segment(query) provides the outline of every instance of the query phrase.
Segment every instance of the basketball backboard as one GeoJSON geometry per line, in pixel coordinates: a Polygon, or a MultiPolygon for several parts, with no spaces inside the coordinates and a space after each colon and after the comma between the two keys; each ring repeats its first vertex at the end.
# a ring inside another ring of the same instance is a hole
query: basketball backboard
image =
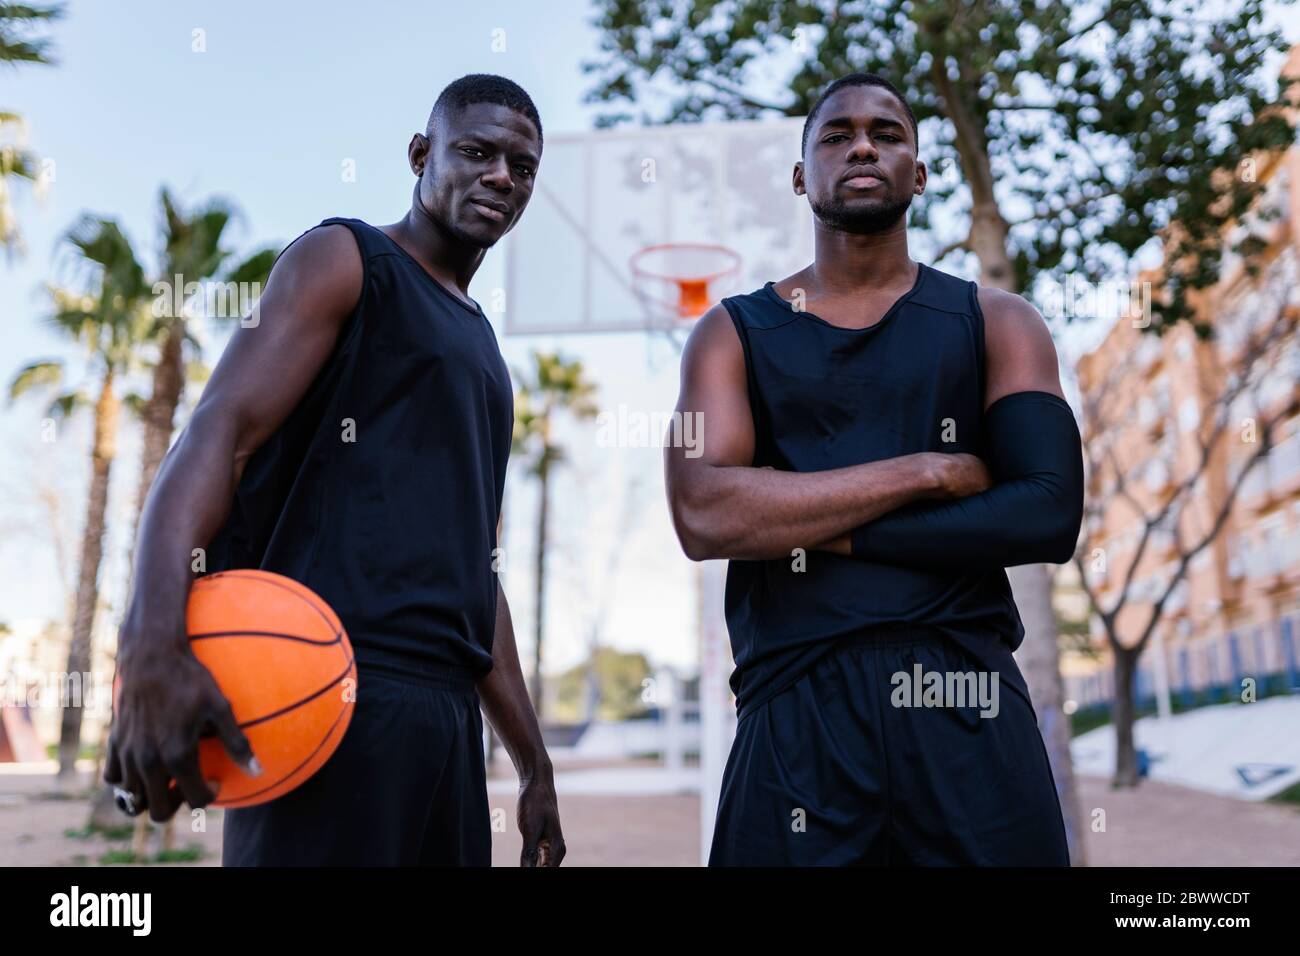
{"type": "Polygon", "coordinates": [[[726,247],[739,255],[739,266],[709,288],[711,298],[751,290],[803,267],[812,259],[812,220],[805,198],[792,194],[791,171],[800,154],[801,118],[643,127],[547,137],[533,201],[519,225],[506,237],[505,331],[508,335],[648,330],[680,322],[674,310],[662,308],[662,296],[648,296],[633,275],[632,256],[652,246],[686,243],[726,247]]]}

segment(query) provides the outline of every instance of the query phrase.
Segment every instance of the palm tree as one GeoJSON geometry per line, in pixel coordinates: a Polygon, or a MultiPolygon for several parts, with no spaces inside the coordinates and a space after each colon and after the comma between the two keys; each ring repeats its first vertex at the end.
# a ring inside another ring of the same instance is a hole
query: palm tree
{"type": "Polygon", "coordinates": [[[11,180],[25,180],[31,183],[38,198],[43,196],[46,183],[41,175],[39,157],[26,146],[26,123],[18,113],[0,111],[0,243],[10,260],[25,253],[25,247],[14,206],[11,180]]]}
{"type": "MultiPolygon", "coordinates": [[[[0,243],[10,257],[23,251],[23,244],[14,209],[10,179],[23,179],[35,184],[38,195],[43,191],[44,183],[39,172],[40,160],[26,145],[26,125],[22,117],[15,112],[0,110],[0,243]]],[[[63,15],[63,5],[41,6],[29,4],[0,3],[0,63],[15,65],[19,63],[52,64],[49,38],[32,35],[38,30],[63,15]]]]}
{"type": "Polygon", "coordinates": [[[41,5],[22,3],[0,3],[0,63],[23,63],[52,64],[50,39],[31,35],[51,21],[61,18],[64,12],[64,4],[41,5]]]}
{"type": "Polygon", "coordinates": [[[513,453],[523,456],[530,474],[538,479],[539,499],[536,540],[535,587],[536,591],[534,666],[531,681],[531,694],[539,719],[543,709],[542,667],[545,609],[545,564],[551,469],[564,459],[563,449],[552,441],[553,414],[563,411],[578,419],[589,419],[596,415],[597,407],[592,399],[597,387],[585,377],[583,364],[579,360],[567,361],[558,354],[533,352],[532,374],[526,375],[516,370],[515,377],[519,384],[516,390],[513,453]]]}
{"type": "MultiPolygon", "coordinates": [[[[75,258],[84,292],[50,286],[53,309],[47,324],[87,347],[90,375],[95,384],[91,479],[88,491],[72,632],[67,668],[68,677],[90,671],[94,617],[99,595],[98,577],[102,560],[110,475],[116,452],[116,440],[122,402],[117,393],[118,382],[128,374],[149,322],[145,276],[129,241],[114,220],[86,215],[65,235],[64,242],[75,258]]],[[[60,390],[49,405],[47,416],[55,422],[69,418],[78,408],[93,404],[91,397],[81,388],[61,392],[66,372],[62,360],[46,360],[29,364],[14,377],[9,390],[11,401],[38,389],[60,390]]],[[[80,741],[83,712],[80,699],[64,701],[59,749],[59,784],[66,783],[73,777],[80,741]]]]}
{"type": "MultiPolygon", "coordinates": [[[[239,216],[233,204],[216,198],[187,213],[165,187],[161,188],[159,198],[164,243],[160,281],[169,290],[174,282],[188,283],[216,279],[223,282],[265,284],[278,251],[268,246],[242,260],[232,263],[232,250],[221,245],[228,226],[239,216]]],[[[136,528],[147,494],[171,442],[174,430],[174,419],[184,391],[188,373],[183,348],[188,341],[197,361],[198,344],[188,329],[185,309],[173,315],[175,296],[167,296],[167,308],[155,309],[157,321],[148,337],[158,343],[159,357],[153,368],[152,390],[140,413],[144,428],[140,477],[136,503],[136,528]]]]}
{"type": "MultiPolygon", "coordinates": [[[[215,278],[221,282],[265,284],[278,251],[268,246],[239,261],[232,261],[231,250],[221,245],[228,226],[239,217],[236,208],[225,200],[215,198],[187,212],[165,186],[159,192],[160,221],[163,240],[161,273],[153,289],[164,290],[154,297],[153,323],[145,337],[157,346],[157,360],[153,363],[151,391],[147,399],[132,398],[131,408],[143,425],[140,469],[132,537],[132,553],[147,495],[173,439],[176,412],[189,384],[201,385],[210,372],[198,353],[200,345],[189,328],[187,309],[175,309],[174,283],[180,283],[182,296],[186,284],[215,278]],[[184,351],[188,342],[191,357],[187,362],[184,351]]],[[[91,825],[106,825],[118,819],[112,788],[104,785],[91,804],[91,825]]],[[[137,859],[143,855],[149,824],[144,816],[138,818],[134,846],[137,859]]],[[[163,850],[169,849],[173,833],[170,819],[163,829],[163,850]]],[[[127,596],[133,584],[134,559],[129,561],[127,596]]]]}

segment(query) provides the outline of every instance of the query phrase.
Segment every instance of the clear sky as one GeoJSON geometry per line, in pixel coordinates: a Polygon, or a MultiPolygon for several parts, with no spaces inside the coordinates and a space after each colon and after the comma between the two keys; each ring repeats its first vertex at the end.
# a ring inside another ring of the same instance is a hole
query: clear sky
{"type": "MultiPolygon", "coordinates": [[[[55,253],[59,237],[83,210],[117,217],[150,260],[157,252],[157,192],[164,183],[190,204],[218,194],[234,200],[244,212],[241,248],[286,241],[334,214],[390,223],[407,209],[412,182],[405,147],[445,83],[467,72],[494,72],[509,76],[531,91],[549,134],[590,129],[595,109],[580,103],[589,83],[578,64],[597,47],[589,0],[447,4],[398,0],[368,3],[165,2],[161,0],[79,1],[52,31],[60,64],[0,73],[0,109],[16,109],[29,120],[31,145],[54,163],[55,181],[43,204],[20,194],[19,212],[30,251],[24,260],[0,266],[0,373],[6,386],[18,369],[33,359],[60,355],[76,362],[76,352],[41,328],[44,281],[66,275],[55,253]],[[344,181],[343,164],[355,163],[355,182],[344,181]]],[[[589,429],[566,431],[574,461],[557,478],[548,640],[551,666],[569,666],[581,660],[603,604],[602,640],[621,648],[645,650],[655,660],[693,667],[695,656],[693,572],[676,545],[668,520],[658,449],[600,449],[589,429]]],[[[41,403],[27,401],[0,411],[0,436],[8,453],[0,458],[0,621],[60,616],[63,600],[50,522],[38,496],[43,488],[56,489],[68,573],[74,576],[88,469],[89,415],[82,415],[52,444],[40,442],[41,403]]],[[[676,392],[676,357],[632,335],[549,341],[501,339],[509,364],[522,367],[530,347],[560,347],[583,358],[598,380],[604,408],[671,410],[676,392]]],[[[534,494],[513,466],[506,507],[507,586],[523,653],[529,656],[533,614],[531,570],[534,494]]],[[[102,577],[106,599],[120,610],[138,466],[138,431],[124,426],[111,496],[109,555],[102,577]]],[[[502,280],[500,256],[493,252],[470,291],[481,299],[502,280]]]]}

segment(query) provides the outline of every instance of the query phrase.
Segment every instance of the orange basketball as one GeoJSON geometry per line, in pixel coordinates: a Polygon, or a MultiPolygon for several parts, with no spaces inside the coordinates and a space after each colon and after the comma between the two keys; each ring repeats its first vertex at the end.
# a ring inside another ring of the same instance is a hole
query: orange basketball
{"type": "Polygon", "coordinates": [[[216,736],[200,740],[200,762],[204,778],[221,783],[215,806],[244,807],[269,801],[294,789],[319,769],[334,752],[350,723],[357,682],[352,648],[338,617],[320,597],[293,579],[260,570],[233,570],[202,577],[193,584],[187,609],[187,626],[192,652],[213,675],[264,772],[254,778],[233,761],[216,736]]]}

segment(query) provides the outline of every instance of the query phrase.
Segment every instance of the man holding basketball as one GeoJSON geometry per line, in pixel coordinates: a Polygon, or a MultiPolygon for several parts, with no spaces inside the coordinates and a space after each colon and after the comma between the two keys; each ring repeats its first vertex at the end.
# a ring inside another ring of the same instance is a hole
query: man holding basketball
{"type": "Polygon", "coordinates": [[[725,608],[736,663],[737,735],[726,767],[710,860],[713,865],[760,864],[1069,865],[1060,803],[1024,681],[1011,654],[1024,635],[1004,567],[1069,559],[1081,523],[1083,484],[1080,434],[1060,388],[1055,348],[1041,316],[1021,297],[964,281],[909,259],[906,226],[907,207],[927,185],[912,112],[893,85],[872,74],[850,74],[829,86],[806,120],[802,160],[794,166],[793,190],[808,197],[815,220],[815,262],[799,272],[754,292],[725,299],[701,318],[684,351],[679,411],[701,413],[708,440],[694,458],[670,441],[666,456],[669,500],[680,541],[691,559],[729,558],[725,608]],[[993,707],[953,694],[919,700],[899,688],[937,674],[943,687],[993,686],[993,707]]]}
{"type": "Polygon", "coordinates": [[[507,603],[496,578],[496,538],[513,422],[512,386],[490,324],[466,290],[486,251],[514,226],[528,204],[542,150],[542,124],[528,93],[504,78],[476,73],[451,83],[438,97],[424,133],[412,136],[407,155],[417,179],[410,210],[401,221],[377,229],[358,220],[328,220],[297,239],[278,259],[259,305],[259,322],[236,331],[183,434],[164,460],[142,516],[133,593],[121,633],[118,666],[121,688],[105,776],[126,809],[165,821],[184,802],[200,808],[217,797],[199,772],[199,735],[212,732],[250,773],[260,773],[255,756],[211,676],[189,650],[185,621],[195,550],[206,555],[208,571],[256,567],[296,579],[324,599],[340,617],[354,647],[359,679],[353,719],[338,749],[321,770],[293,791],[269,803],[225,812],[224,865],[490,864],[491,839],[479,705],[503,740],[520,776],[518,815],[525,865],[559,865],[565,854],[550,763],[521,673],[507,603]]]}

